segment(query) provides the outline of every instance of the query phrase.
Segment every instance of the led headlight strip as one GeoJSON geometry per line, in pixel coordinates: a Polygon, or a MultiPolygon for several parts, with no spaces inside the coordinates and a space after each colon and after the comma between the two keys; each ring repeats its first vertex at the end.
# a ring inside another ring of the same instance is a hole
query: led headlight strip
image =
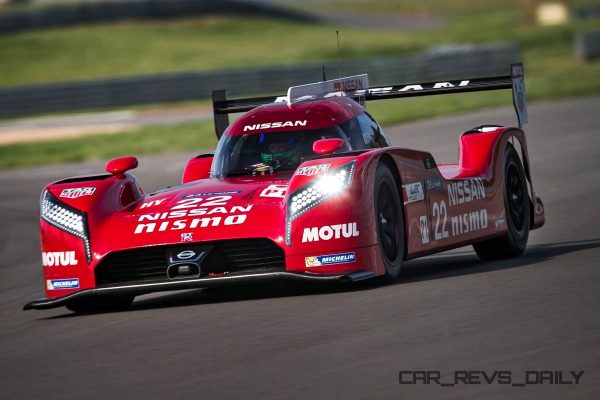
{"type": "Polygon", "coordinates": [[[82,239],[84,243],[87,261],[90,263],[92,259],[86,213],[71,207],[61,202],[46,189],[42,195],[40,206],[40,215],[43,220],[58,228],[82,239]]]}
{"type": "Polygon", "coordinates": [[[356,159],[320,176],[306,185],[298,189],[288,197],[286,231],[286,244],[291,245],[291,223],[297,218],[328,199],[342,192],[351,187],[356,163],[356,159]]]}

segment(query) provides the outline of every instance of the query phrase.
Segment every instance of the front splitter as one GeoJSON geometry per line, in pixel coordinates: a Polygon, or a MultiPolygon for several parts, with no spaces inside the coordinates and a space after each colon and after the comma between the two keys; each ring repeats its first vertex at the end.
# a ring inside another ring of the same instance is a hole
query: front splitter
{"type": "Polygon", "coordinates": [[[272,280],[304,281],[309,282],[355,282],[371,278],[375,276],[372,272],[363,271],[351,274],[337,275],[317,275],[287,272],[271,272],[213,277],[205,277],[183,280],[122,285],[105,286],[78,291],[61,297],[38,299],[25,304],[23,310],[36,309],[48,309],[63,306],[72,301],[101,295],[114,294],[121,294],[140,295],[154,292],[214,287],[221,287],[249,283],[255,283],[272,280]]]}

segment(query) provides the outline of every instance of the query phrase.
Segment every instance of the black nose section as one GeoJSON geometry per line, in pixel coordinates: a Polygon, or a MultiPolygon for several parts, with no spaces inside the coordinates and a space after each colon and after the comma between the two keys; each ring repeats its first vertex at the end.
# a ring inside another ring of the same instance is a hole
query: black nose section
{"type": "Polygon", "coordinates": [[[209,245],[192,245],[190,246],[179,246],[169,249],[168,254],[168,262],[167,275],[168,279],[182,279],[199,277],[202,273],[202,263],[213,247],[209,245]]]}
{"type": "Polygon", "coordinates": [[[167,270],[167,275],[169,279],[180,279],[191,278],[200,276],[201,269],[198,264],[192,263],[185,263],[179,264],[170,265],[167,270]]]}

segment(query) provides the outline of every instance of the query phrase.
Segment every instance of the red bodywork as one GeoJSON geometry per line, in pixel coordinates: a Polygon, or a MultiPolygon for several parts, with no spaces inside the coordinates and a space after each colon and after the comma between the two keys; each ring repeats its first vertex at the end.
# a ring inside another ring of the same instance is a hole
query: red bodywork
{"type": "MultiPolygon", "coordinates": [[[[234,239],[265,238],[280,246],[285,256],[285,271],[313,275],[335,275],[367,272],[380,276],[385,272],[378,244],[374,211],[374,173],[379,162],[387,162],[394,166],[402,193],[404,218],[405,260],[465,245],[506,233],[503,193],[503,154],[508,141],[518,145],[530,186],[532,229],[544,223],[543,207],[533,190],[529,173],[527,145],[523,131],[517,128],[499,127],[482,131],[466,132],[460,136],[459,164],[437,166],[431,154],[424,151],[390,147],[369,149],[346,154],[324,155],[301,164],[300,168],[328,164],[330,171],[355,160],[354,177],[351,187],[291,221],[290,240],[286,242],[286,216],[290,193],[319,178],[321,174],[303,175],[287,172],[261,176],[247,176],[216,179],[208,177],[212,156],[202,156],[191,160],[183,174],[183,184],[151,194],[144,194],[134,176],[124,171],[136,165],[130,158],[109,164],[111,174],[51,184],[44,188],[61,202],[86,214],[90,252],[87,256],[84,241],[42,219],[40,223],[47,298],[55,298],[96,287],[95,269],[107,255],[124,250],[161,246],[194,244],[234,239]],[[350,261],[313,267],[314,256],[355,253],[350,261]],[[74,197],[61,197],[64,189],[93,188],[93,193],[74,197]],[[78,279],[78,287],[56,288],[48,281],[78,279]]],[[[259,107],[245,114],[227,129],[224,135],[242,135],[245,126],[285,121],[306,120],[308,125],[302,129],[317,129],[337,124],[364,113],[363,107],[348,98],[338,97],[294,104],[276,103],[259,107]]],[[[291,128],[281,127],[267,130],[273,135],[291,128]]]]}

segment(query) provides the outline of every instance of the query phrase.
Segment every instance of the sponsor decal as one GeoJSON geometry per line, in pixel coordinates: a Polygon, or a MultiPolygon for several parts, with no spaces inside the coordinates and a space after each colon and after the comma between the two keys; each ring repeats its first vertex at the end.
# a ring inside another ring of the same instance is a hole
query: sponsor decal
{"type": "Polygon", "coordinates": [[[340,224],[318,227],[304,228],[302,239],[302,243],[315,242],[322,240],[326,241],[334,239],[358,237],[359,233],[356,222],[351,222],[353,223],[340,224]]]}
{"type": "Polygon", "coordinates": [[[342,253],[336,254],[305,257],[305,267],[314,267],[332,265],[349,263],[353,263],[357,260],[354,252],[349,252],[347,253],[342,253]]]}
{"type": "Polygon", "coordinates": [[[465,204],[479,199],[483,199],[486,197],[484,184],[481,178],[472,178],[454,182],[453,182],[448,185],[448,198],[449,206],[454,206],[458,204],[465,204]]]}
{"type": "Polygon", "coordinates": [[[193,241],[193,233],[181,233],[181,241],[184,242],[189,242],[193,241]]]}
{"type": "Polygon", "coordinates": [[[241,190],[238,190],[234,191],[225,191],[207,192],[203,193],[193,194],[186,195],[182,197],[184,199],[213,196],[222,195],[228,195],[237,194],[241,193],[241,190]]]}
{"type": "MultiPolygon", "coordinates": [[[[231,199],[231,196],[213,196],[206,198],[191,198],[179,200],[171,209],[171,211],[143,214],[138,217],[138,224],[134,231],[135,234],[159,232],[222,226],[223,225],[238,225],[244,223],[247,217],[247,213],[252,209],[252,205],[226,207],[227,201],[231,199]],[[201,205],[203,207],[194,208],[201,205]]],[[[180,241],[192,241],[192,236],[182,236],[180,241]]]]}
{"type": "Polygon", "coordinates": [[[265,197],[284,198],[287,191],[287,185],[282,185],[272,184],[274,185],[270,185],[261,192],[260,197],[265,197]]]}
{"type": "MultiPolygon", "coordinates": [[[[432,226],[435,240],[439,240],[485,229],[488,227],[488,215],[486,209],[480,209],[456,215],[448,215],[448,208],[458,205],[466,204],[486,197],[484,184],[482,178],[470,178],[452,182],[447,185],[448,203],[444,200],[438,202],[434,202],[432,206],[432,215],[433,219],[432,226]]],[[[499,226],[497,221],[496,227],[499,226]]]]}
{"type": "Polygon", "coordinates": [[[190,246],[187,250],[180,251],[180,249],[170,249],[168,253],[169,255],[168,261],[170,265],[177,264],[187,264],[191,262],[198,262],[202,261],[209,252],[213,246],[210,245],[195,245],[194,247],[190,246]]]}
{"type": "Polygon", "coordinates": [[[69,198],[73,199],[78,198],[84,196],[92,196],[96,189],[95,187],[81,187],[79,188],[65,189],[61,192],[60,197],[65,198],[69,198]]]}
{"type": "Polygon", "coordinates": [[[447,209],[446,204],[444,200],[438,202],[434,202],[432,208],[432,216],[435,221],[434,237],[436,241],[450,237],[447,228],[447,209]]]}
{"type": "Polygon", "coordinates": [[[195,256],[197,254],[193,251],[191,250],[186,250],[181,252],[176,255],[177,259],[184,260],[190,259],[191,258],[195,256]]]}
{"type": "Polygon", "coordinates": [[[488,217],[486,209],[483,209],[461,214],[451,217],[452,234],[453,236],[460,235],[484,229],[486,229],[488,225],[488,217]]]}
{"type": "Polygon", "coordinates": [[[423,200],[424,196],[423,186],[421,182],[412,183],[403,185],[404,190],[405,189],[407,201],[406,200],[405,204],[423,200]]]}
{"type": "Polygon", "coordinates": [[[269,122],[265,123],[249,125],[244,126],[243,131],[265,130],[269,129],[291,127],[296,127],[300,126],[303,127],[307,126],[307,120],[298,120],[294,121],[269,122]]]}
{"type": "Polygon", "coordinates": [[[502,227],[505,223],[505,219],[504,218],[500,218],[495,220],[495,227],[498,228],[502,227]]]}
{"type": "Polygon", "coordinates": [[[42,252],[42,263],[44,267],[63,266],[77,266],[78,262],[75,251],[63,251],[59,252],[42,252]]]}
{"type": "Polygon", "coordinates": [[[206,208],[176,209],[174,208],[170,211],[142,214],[138,218],[138,222],[151,221],[156,221],[179,218],[192,217],[219,214],[224,214],[247,213],[252,209],[253,205],[247,205],[243,206],[221,207],[206,208]]]}
{"type": "Polygon", "coordinates": [[[295,171],[295,175],[308,176],[312,176],[325,172],[329,169],[330,165],[331,164],[320,164],[318,165],[308,166],[299,168],[295,171]]]}
{"type": "Polygon", "coordinates": [[[171,207],[171,210],[184,210],[200,206],[204,207],[215,206],[225,206],[228,201],[232,199],[232,196],[223,196],[219,195],[205,198],[201,197],[189,197],[187,196],[177,201],[175,205],[171,207]]]}
{"type": "Polygon", "coordinates": [[[420,216],[419,221],[419,227],[421,235],[421,243],[424,244],[428,244],[429,242],[429,230],[427,217],[425,214],[424,216],[420,216]]]}
{"type": "Polygon", "coordinates": [[[432,87],[425,85],[425,87],[421,84],[398,86],[393,86],[383,87],[368,89],[368,92],[373,95],[393,93],[396,92],[419,91],[427,89],[427,90],[444,88],[459,87],[464,87],[469,85],[469,80],[463,80],[459,82],[438,82],[434,83],[432,87]]]}
{"type": "MultiPolygon", "coordinates": [[[[157,222],[139,223],[136,227],[134,232],[135,234],[159,232],[174,231],[185,229],[193,229],[224,226],[243,224],[246,220],[247,216],[245,213],[240,215],[229,215],[226,217],[219,216],[187,219],[170,220],[157,222]]],[[[187,235],[185,236],[181,235],[182,241],[191,241],[192,237],[187,235]]]]}
{"type": "Polygon", "coordinates": [[[425,180],[425,188],[428,193],[431,192],[439,192],[443,190],[443,185],[442,181],[440,177],[436,175],[429,177],[425,180]]]}
{"type": "Polygon", "coordinates": [[[162,199],[158,200],[154,200],[144,203],[140,205],[140,209],[152,207],[160,205],[165,199],[162,199]]]}
{"type": "Polygon", "coordinates": [[[435,222],[434,231],[434,237],[436,241],[447,238],[451,236],[456,236],[485,229],[488,227],[488,218],[487,209],[483,209],[452,216],[450,216],[450,221],[448,221],[448,213],[446,204],[444,200],[433,203],[432,210],[432,215],[435,222]],[[448,230],[448,222],[451,226],[451,231],[448,230]]]}
{"type": "Polygon", "coordinates": [[[511,64],[511,76],[514,108],[517,112],[519,127],[523,127],[528,121],[528,117],[526,103],[526,95],[523,64],[511,64]]]}
{"type": "Polygon", "coordinates": [[[334,80],[334,90],[336,91],[349,92],[358,90],[362,89],[366,89],[363,84],[363,80],[358,76],[354,79],[334,80]]]}
{"type": "Polygon", "coordinates": [[[60,279],[46,280],[46,285],[48,290],[72,289],[79,288],[79,278],[69,278],[67,279],[60,279]]]}

